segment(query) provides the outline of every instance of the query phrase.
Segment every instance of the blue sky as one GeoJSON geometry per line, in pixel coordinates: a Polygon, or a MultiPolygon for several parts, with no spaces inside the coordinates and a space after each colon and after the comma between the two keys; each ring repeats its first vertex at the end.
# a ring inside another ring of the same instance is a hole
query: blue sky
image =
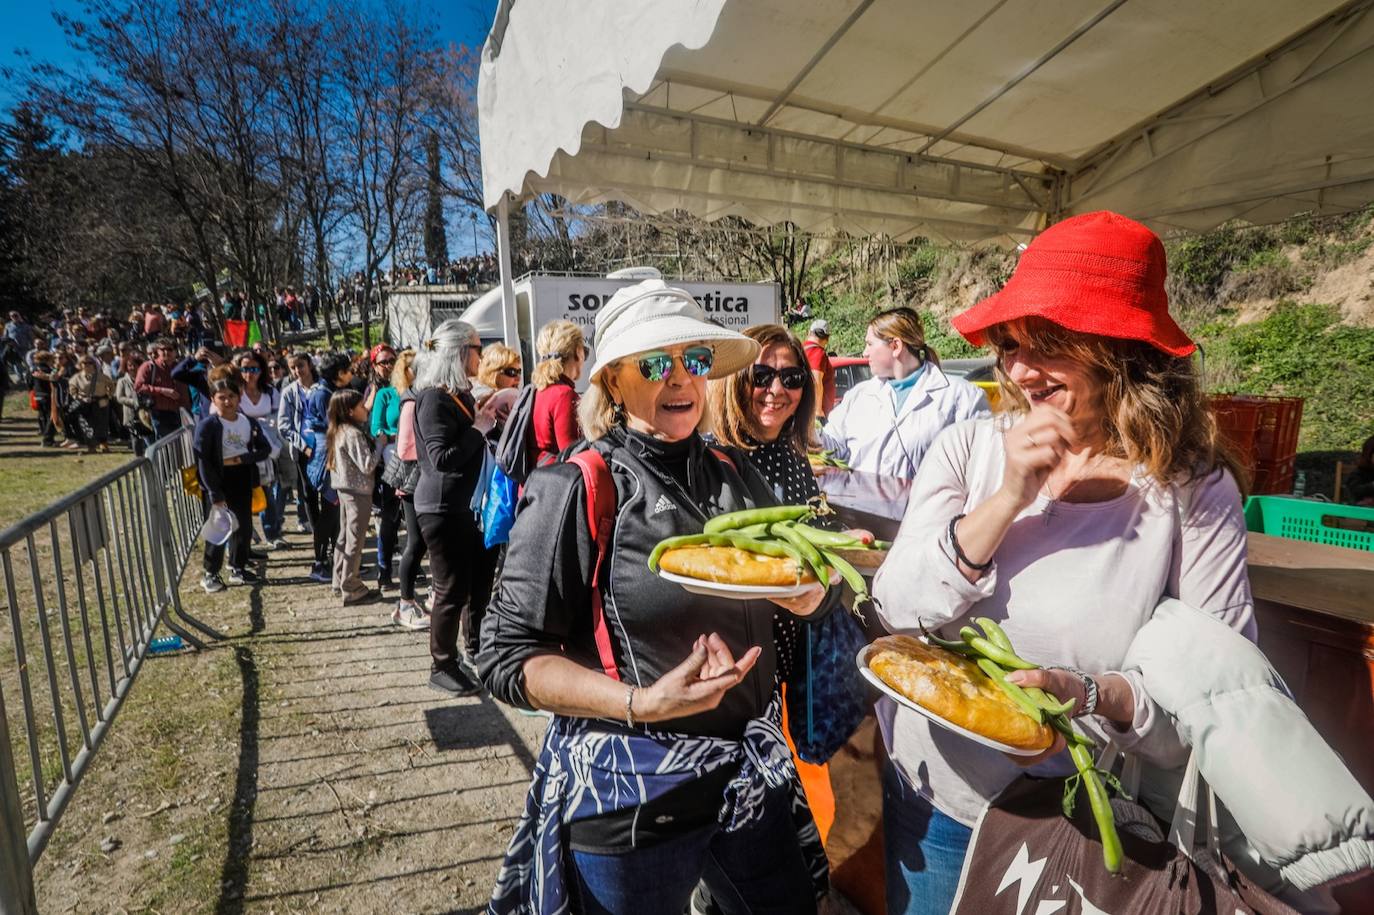
{"type": "MultiPolygon", "coordinates": [[[[14,65],[23,62],[17,51],[26,51],[35,58],[69,64],[74,58],[67,47],[61,30],[53,19],[54,11],[77,16],[81,10],[80,0],[0,0],[0,65],[14,65]]],[[[438,14],[442,38],[448,42],[478,46],[484,41],[496,8],[496,0],[431,0],[430,5],[438,14]]],[[[0,80],[0,106],[7,107],[13,100],[12,88],[0,80]]]]}
{"type": "MultiPolygon", "coordinates": [[[[62,31],[53,18],[54,11],[78,16],[83,8],[79,0],[0,0],[0,66],[25,67],[25,55],[36,61],[49,61],[65,66],[75,62],[75,56],[67,46],[62,31]]],[[[442,41],[479,47],[484,41],[496,8],[496,0],[425,0],[437,13],[442,41]]],[[[456,256],[472,253],[472,227],[464,213],[449,226],[449,251],[456,256]]],[[[6,110],[18,97],[8,81],[0,80],[0,110],[6,110]]],[[[489,249],[492,242],[484,238],[479,240],[479,248],[489,249]]]]}

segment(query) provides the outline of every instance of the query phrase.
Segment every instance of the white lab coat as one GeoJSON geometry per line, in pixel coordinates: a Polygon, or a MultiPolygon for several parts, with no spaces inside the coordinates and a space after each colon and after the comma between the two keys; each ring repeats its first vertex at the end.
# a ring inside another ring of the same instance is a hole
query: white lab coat
{"type": "Polygon", "coordinates": [[[990,416],[990,407],[981,389],[963,379],[947,376],[933,363],[928,363],[923,374],[898,411],[894,407],[893,393],[887,381],[874,376],[851,389],[830,416],[820,435],[824,448],[848,463],[851,469],[910,480],[915,477],[923,456],[940,432],[950,425],[970,418],[990,416]]]}

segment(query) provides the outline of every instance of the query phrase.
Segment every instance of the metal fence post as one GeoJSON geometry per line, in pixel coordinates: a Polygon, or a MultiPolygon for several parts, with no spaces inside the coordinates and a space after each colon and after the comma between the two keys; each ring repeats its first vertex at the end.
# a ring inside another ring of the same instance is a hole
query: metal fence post
{"type": "Polygon", "coordinates": [[[5,614],[0,619],[0,643],[12,641],[19,700],[19,728],[27,746],[32,798],[24,798],[19,782],[4,697],[0,692],[0,915],[37,915],[33,870],[144,663],[156,627],[162,623],[197,649],[204,644],[176,622],[184,620],[211,637],[224,637],[185,612],[180,603],[180,579],[198,533],[199,502],[181,489],[179,473],[189,451],[189,434],[181,431],[155,444],[148,455],[110,472],[0,533],[0,556],[5,614]],[[40,650],[27,651],[24,636],[27,625],[36,626],[40,650]],[[53,750],[61,772],[45,773],[43,756],[53,750]],[[26,567],[16,574],[13,551],[22,548],[26,567]],[[110,617],[114,616],[116,644],[111,644],[110,617]],[[47,690],[31,690],[31,679],[47,690]]]}
{"type": "Polygon", "coordinates": [[[28,856],[22,805],[18,793],[18,786],[11,746],[3,693],[0,689],[0,915],[38,915],[32,879],[32,870],[28,856]]]}

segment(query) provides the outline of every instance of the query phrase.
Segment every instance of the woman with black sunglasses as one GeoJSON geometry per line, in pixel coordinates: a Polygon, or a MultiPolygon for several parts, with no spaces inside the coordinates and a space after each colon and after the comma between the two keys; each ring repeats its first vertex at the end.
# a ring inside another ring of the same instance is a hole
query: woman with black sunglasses
{"type": "Polygon", "coordinates": [[[736,375],[710,382],[709,393],[714,439],[722,444],[742,449],[774,489],[775,495],[786,504],[800,504],[820,493],[806,457],[817,405],[817,393],[800,344],[786,327],[771,324],[748,328],[742,333],[761,344],[761,353],[752,366],[736,375]]]}
{"type": "Polygon", "coordinates": [[[815,584],[793,599],[743,601],[692,593],[650,571],[646,561],[660,539],[699,532],[709,516],[779,501],[741,451],[709,450],[699,432],[708,416],[707,377],[728,377],[755,364],[759,343],[711,321],[688,292],[651,280],[618,291],[597,313],[596,356],[579,410],[588,452],[574,457],[596,485],[597,540],[591,537],[584,470],[567,462],[536,468],[528,479],[511,534],[505,566],[484,622],[478,668],[492,695],[511,704],[554,712],[526,805],[494,892],[490,912],[564,911],[680,915],[700,878],[731,911],[814,913],[827,873],[823,849],[779,726],[772,619],[777,608],[819,618],[837,604],[839,588],[815,584]]]}

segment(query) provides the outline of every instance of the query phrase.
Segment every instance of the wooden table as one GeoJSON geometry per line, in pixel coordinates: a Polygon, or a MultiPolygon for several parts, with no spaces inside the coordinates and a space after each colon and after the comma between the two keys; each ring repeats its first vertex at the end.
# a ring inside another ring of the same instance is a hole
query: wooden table
{"type": "MultiPolygon", "coordinates": [[[[1252,533],[1248,535],[1250,577],[1259,631],[1259,644],[1289,686],[1301,708],[1367,791],[1374,791],[1374,553],[1321,545],[1252,533]]],[[[1341,887],[1336,894],[1346,912],[1374,912],[1374,877],[1341,887]]]]}
{"type": "MultiPolygon", "coordinates": [[[[1374,553],[1302,542],[1252,533],[1248,535],[1248,566],[1259,631],[1259,644],[1292,691],[1298,703],[1326,741],[1334,748],[1367,791],[1374,795],[1374,553]]],[[[818,475],[820,486],[846,526],[867,528],[881,539],[893,539],[906,509],[909,483],[871,474],[830,469],[818,475]]],[[[850,873],[867,881],[881,872],[881,836],[861,848],[846,846],[840,851],[854,858],[835,862],[836,885],[845,891],[850,873]]],[[[850,785],[848,792],[859,796],[881,791],[876,783],[878,750],[871,748],[872,731],[864,730],[858,747],[852,741],[843,765],[852,771],[858,766],[872,773],[873,785],[850,785]]],[[[1374,881],[1373,877],[1342,887],[1337,894],[1346,912],[1374,912],[1374,881]]],[[[865,911],[879,911],[870,904],[860,904],[865,911]]],[[[842,801],[837,792],[837,822],[842,801]]],[[[860,804],[871,812],[872,803],[860,804]]]]}

